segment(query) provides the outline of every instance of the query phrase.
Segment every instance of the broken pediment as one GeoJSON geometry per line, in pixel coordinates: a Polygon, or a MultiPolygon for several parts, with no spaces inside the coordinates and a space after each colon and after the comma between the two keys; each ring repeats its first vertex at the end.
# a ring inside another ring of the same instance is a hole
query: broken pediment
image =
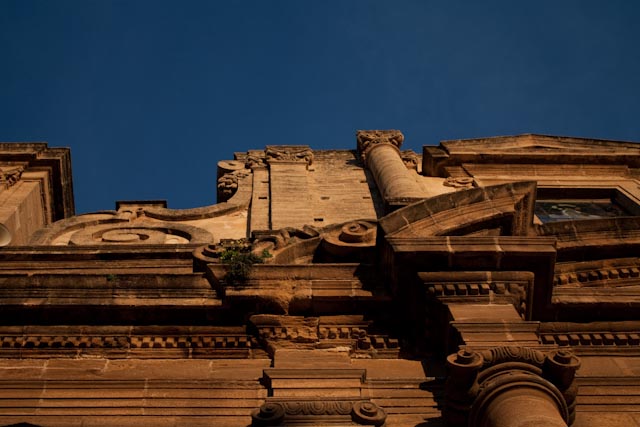
{"type": "Polygon", "coordinates": [[[536,186],[535,182],[518,182],[481,188],[475,188],[442,195],[427,199],[402,208],[380,219],[381,227],[387,237],[411,238],[441,236],[481,235],[524,236],[529,234],[532,225],[536,186]]]}

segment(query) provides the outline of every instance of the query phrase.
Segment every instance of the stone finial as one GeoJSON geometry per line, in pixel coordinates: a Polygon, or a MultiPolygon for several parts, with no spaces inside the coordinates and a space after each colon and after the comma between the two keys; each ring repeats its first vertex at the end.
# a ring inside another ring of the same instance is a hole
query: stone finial
{"type": "Polygon", "coordinates": [[[399,149],[404,139],[404,135],[398,130],[360,130],[356,132],[357,140],[357,145],[358,151],[364,160],[368,151],[374,146],[381,144],[388,144],[393,146],[398,149],[399,149]]]}

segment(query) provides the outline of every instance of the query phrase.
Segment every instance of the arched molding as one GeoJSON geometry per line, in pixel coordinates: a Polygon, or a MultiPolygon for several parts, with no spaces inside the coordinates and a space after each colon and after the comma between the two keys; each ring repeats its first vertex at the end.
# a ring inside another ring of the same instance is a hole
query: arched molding
{"type": "Polygon", "coordinates": [[[68,244],[75,245],[120,244],[183,244],[187,243],[198,244],[205,244],[213,241],[213,236],[206,230],[188,225],[153,221],[136,221],[129,223],[105,224],[84,228],[71,235],[68,244]]]}
{"type": "Polygon", "coordinates": [[[227,201],[213,205],[189,209],[173,209],[158,207],[148,207],[144,209],[144,214],[148,217],[165,221],[185,221],[212,218],[243,210],[248,208],[251,202],[253,182],[252,173],[237,175],[237,189],[234,195],[230,197],[227,201]]]}
{"type": "Polygon", "coordinates": [[[31,237],[30,245],[48,245],[65,233],[75,230],[80,230],[89,227],[106,224],[128,223],[128,218],[118,217],[116,211],[100,211],[102,212],[80,215],[58,221],[45,228],[39,230],[31,237]]]}
{"type": "Polygon", "coordinates": [[[536,185],[532,180],[498,185],[482,188],[476,188],[445,194],[427,199],[402,208],[380,219],[380,225],[386,236],[401,237],[422,237],[472,234],[484,230],[499,230],[500,235],[525,236],[531,234],[536,185]]]}
{"type": "Polygon", "coordinates": [[[54,245],[59,244],[82,245],[123,244],[174,244],[186,243],[205,244],[213,241],[213,236],[208,231],[192,226],[161,221],[153,221],[142,219],[132,219],[114,212],[82,215],[59,221],[36,233],[30,243],[32,245],[54,245]],[[66,234],[69,240],[62,242],[55,242],[66,234]]]}

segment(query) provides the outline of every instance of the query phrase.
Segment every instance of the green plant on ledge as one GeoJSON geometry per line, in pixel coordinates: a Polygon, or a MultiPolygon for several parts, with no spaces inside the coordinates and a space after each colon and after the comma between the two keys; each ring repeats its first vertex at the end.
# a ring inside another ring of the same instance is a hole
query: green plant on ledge
{"type": "Polygon", "coordinates": [[[220,254],[220,259],[223,264],[227,266],[227,271],[225,277],[226,284],[238,285],[242,285],[246,283],[249,277],[251,271],[254,264],[259,264],[264,263],[264,260],[272,256],[266,248],[259,256],[253,253],[250,246],[244,240],[234,242],[231,246],[225,248],[220,254]]]}

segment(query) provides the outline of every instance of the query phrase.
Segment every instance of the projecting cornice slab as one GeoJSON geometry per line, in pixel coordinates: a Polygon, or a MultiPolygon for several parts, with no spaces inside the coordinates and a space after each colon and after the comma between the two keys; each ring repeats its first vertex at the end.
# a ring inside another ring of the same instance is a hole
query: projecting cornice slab
{"type": "Polygon", "coordinates": [[[538,164],[579,164],[608,165],[612,164],[625,165],[634,168],[640,167],[640,145],[635,143],[607,140],[567,137],[527,134],[513,136],[507,136],[460,140],[442,141],[438,147],[424,146],[423,151],[423,173],[430,176],[443,176],[444,168],[448,166],[456,166],[465,163],[479,163],[520,164],[525,163],[538,164]]]}

